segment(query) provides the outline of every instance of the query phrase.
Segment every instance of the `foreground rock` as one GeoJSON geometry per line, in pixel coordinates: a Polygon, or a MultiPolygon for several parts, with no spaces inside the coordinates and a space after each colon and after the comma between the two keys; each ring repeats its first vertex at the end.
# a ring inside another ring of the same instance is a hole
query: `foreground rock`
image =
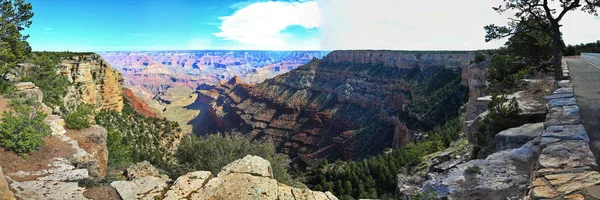
{"type": "Polygon", "coordinates": [[[526,124],[519,127],[509,129],[502,131],[495,136],[496,150],[500,151],[502,150],[509,149],[518,148],[537,137],[541,134],[544,126],[543,123],[534,123],[532,124],[526,124]]]}
{"type": "Polygon", "coordinates": [[[133,179],[129,181],[116,181],[111,184],[118,192],[121,197],[125,200],[163,198],[169,200],[189,199],[193,200],[216,199],[231,199],[242,200],[249,199],[308,200],[336,200],[338,199],[329,192],[320,192],[291,187],[277,182],[273,177],[271,165],[268,161],[260,157],[249,155],[224,166],[219,174],[215,177],[209,171],[199,171],[189,173],[178,178],[171,186],[167,188],[166,179],[158,174],[155,168],[147,163],[139,163],[128,169],[128,176],[133,179]]]}
{"type": "Polygon", "coordinates": [[[192,193],[191,199],[283,199],[310,199],[333,200],[337,198],[328,192],[318,192],[305,189],[295,188],[278,183],[273,177],[273,173],[269,162],[257,156],[251,156],[249,155],[240,160],[235,161],[224,167],[217,177],[211,179],[198,190],[192,193]]]}
{"type": "Polygon", "coordinates": [[[131,181],[115,181],[111,183],[111,186],[115,188],[123,200],[145,199],[152,200],[156,198],[162,197],[164,189],[168,187],[167,181],[171,181],[165,175],[160,175],[157,169],[152,166],[149,162],[145,161],[131,166],[127,168],[127,177],[131,181]]]}
{"type": "Polygon", "coordinates": [[[510,199],[522,199],[527,189],[528,176],[529,165],[513,159],[513,157],[521,156],[515,150],[505,150],[493,154],[484,159],[473,160],[459,165],[447,172],[442,174],[438,174],[424,184],[423,189],[428,190],[432,190],[442,197],[453,199],[472,199],[475,197],[478,199],[499,200],[510,199]],[[475,172],[468,172],[474,169],[475,172]],[[475,169],[480,168],[479,172],[475,169]]]}
{"type": "Polygon", "coordinates": [[[78,182],[84,179],[96,178],[100,178],[104,176],[106,172],[107,161],[106,132],[104,128],[95,126],[91,128],[85,129],[79,131],[69,130],[63,134],[57,134],[45,139],[45,144],[40,150],[30,153],[28,159],[24,159],[11,152],[1,151],[3,155],[0,155],[3,159],[11,159],[7,163],[0,162],[3,167],[10,168],[11,172],[5,174],[10,184],[10,188],[15,192],[15,196],[20,199],[86,199],[83,193],[87,190],[79,186],[78,182]]]}

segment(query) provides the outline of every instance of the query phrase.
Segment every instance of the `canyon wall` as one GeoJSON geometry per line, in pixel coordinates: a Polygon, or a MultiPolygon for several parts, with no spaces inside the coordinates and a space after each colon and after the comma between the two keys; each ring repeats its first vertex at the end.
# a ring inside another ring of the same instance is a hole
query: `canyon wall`
{"type": "Polygon", "coordinates": [[[468,67],[474,56],[474,52],[414,52],[392,51],[334,51],[321,60],[315,58],[310,63],[257,85],[244,84],[236,78],[210,89],[199,90],[197,103],[206,105],[204,120],[197,126],[206,127],[199,135],[220,132],[231,132],[244,134],[256,139],[271,139],[277,143],[280,151],[291,155],[297,163],[312,165],[323,159],[356,159],[382,152],[384,148],[405,146],[421,130],[429,128],[454,117],[451,113],[457,113],[459,107],[466,102],[468,90],[461,77],[461,70],[468,67]],[[450,109],[452,112],[439,113],[450,109]]]}
{"type": "Polygon", "coordinates": [[[121,111],[123,108],[123,79],[122,75],[100,56],[96,54],[81,56],[74,56],[73,58],[61,61],[60,73],[67,78],[73,85],[69,87],[63,101],[65,108],[70,109],[74,108],[81,103],[94,105],[96,110],[107,109],[121,111]]]}
{"type": "Polygon", "coordinates": [[[241,77],[246,83],[258,83],[264,80],[289,71],[310,61],[313,57],[322,58],[328,52],[322,51],[223,51],[217,50],[191,51],[153,51],[131,52],[126,51],[120,52],[100,52],[99,54],[124,75],[125,79],[124,85],[138,95],[146,99],[152,99],[155,95],[159,95],[166,90],[172,87],[182,86],[194,89],[203,84],[216,84],[223,80],[227,81],[235,76],[241,77]]]}

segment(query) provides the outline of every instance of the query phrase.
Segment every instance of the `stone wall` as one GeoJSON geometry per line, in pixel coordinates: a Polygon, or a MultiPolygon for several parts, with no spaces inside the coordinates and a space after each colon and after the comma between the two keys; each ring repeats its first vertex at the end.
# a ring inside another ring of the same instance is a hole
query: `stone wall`
{"type": "MultiPolygon", "coordinates": [[[[572,85],[569,80],[557,81],[558,88],[551,96],[543,97],[549,101],[548,106],[550,110],[546,117],[540,143],[541,149],[540,155],[537,163],[531,176],[531,181],[527,199],[600,199],[600,173],[596,172],[597,164],[589,146],[590,141],[584,128],[581,122],[579,111],[574,94],[572,85]]],[[[569,73],[566,63],[563,63],[563,74],[568,75],[569,73]]]]}

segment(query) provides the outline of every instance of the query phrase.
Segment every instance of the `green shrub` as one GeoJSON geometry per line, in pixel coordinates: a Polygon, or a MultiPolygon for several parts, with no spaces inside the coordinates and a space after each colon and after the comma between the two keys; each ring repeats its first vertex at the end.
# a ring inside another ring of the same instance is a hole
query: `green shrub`
{"type": "Polygon", "coordinates": [[[428,189],[415,195],[410,197],[413,200],[436,200],[438,199],[438,195],[435,191],[431,189],[428,189]]]}
{"type": "Polygon", "coordinates": [[[4,95],[9,94],[15,90],[14,86],[12,84],[5,81],[0,77],[0,95],[4,95]]]}
{"type": "Polygon", "coordinates": [[[66,126],[71,129],[80,130],[85,128],[89,128],[91,125],[91,120],[93,116],[93,105],[85,104],[81,104],[73,111],[72,111],[66,115],[65,120],[66,126]]]}
{"type": "Polygon", "coordinates": [[[476,146],[480,148],[484,148],[489,146],[493,146],[493,140],[496,134],[504,130],[517,126],[518,120],[518,116],[521,111],[517,102],[515,98],[509,100],[504,96],[500,96],[496,95],[492,97],[492,101],[487,105],[488,109],[488,113],[484,119],[480,122],[474,135],[476,142],[476,146]]]}
{"type": "Polygon", "coordinates": [[[483,53],[479,52],[478,51],[475,55],[473,62],[476,63],[481,63],[486,61],[486,57],[483,53]]]}
{"type": "Polygon", "coordinates": [[[273,170],[274,177],[280,182],[291,185],[293,184],[292,177],[287,173],[288,159],[286,155],[276,153],[275,147],[273,143],[268,141],[254,143],[245,137],[227,135],[223,137],[219,135],[213,134],[205,138],[199,137],[191,137],[184,139],[177,149],[175,156],[180,164],[186,167],[189,171],[206,170],[210,171],[214,174],[218,173],[222,167],[230,163],[247,155],[254,155],[262,157],[270,162],[273,170]]]}
{"type": "Polygon", "coordinates": [[[465,173],[469,175],[482,174],[481,169],[482,171],[482,168],[478,166],[474,165],[475,166],[471,166],[465,169],[464,172],[465,173]]]}
{"type": "Polygon", "coordinates": [[[51,131],[50,127],[44,123],[45,114],[34,109],[34,105],[30,105],[19,103],[13,103],[12,107],[13,111],[4,111],[1,119],[0,128],[0,145],[7,150],[15,152],[20,155],[23,156],[32,151],[36,150],[44,144],[42,138],[50,135],[51,131]]]}
{"type": "Polygon", "coordinates": [[[108,143],[109,157],[108,164],[111,166],[124,166],[128,164],[132,163],[132,157],[131,146],[123,143],[123,138],[120,132],[113,129],[108,132],[108,143]]]}

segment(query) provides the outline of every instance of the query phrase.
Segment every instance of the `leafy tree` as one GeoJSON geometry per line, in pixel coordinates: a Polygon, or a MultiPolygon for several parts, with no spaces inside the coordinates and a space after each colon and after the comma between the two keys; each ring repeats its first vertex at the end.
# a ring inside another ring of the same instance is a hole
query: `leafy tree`
{"type": "Polygon", "coordinates": [[[505,55],[496,55],[492,60],[486,74],[487,80],[491,83],[487,89],[489,93],[505,93],[512,92],[519,87],[517,87],[520,80],[523,79],[526,74],[530,73],[529,68],[525,67],[517,62],[515,58],[511,56],[505,55]]]}
{"type": "Polygon", "coordinates": [[[29,35],[22,35],[21,33],[25,28],[29,28],[31,24],[31,19],[34,15],[31,4],[27,3],[23,0],[0,0],[0,74],[2,77],[13,68],[17,66],[17,63],[22,62],[25,58],[27,54],[31,52],[31,48],[26,41],[29,35]]]}
{"type": "Polygon", "coordinates": [[[12,106],[13,111],[4,111],[1,119],[0,128],[0,145],[4,148],[10,151],[13,151],[22,156],[24,156],[28,153],[37,149],[44,144],[42,138],[50,135],[51,131],[50,127],[44,123],[45,114],[35,109],[35,105],[29,104],[25,104],[21,102],[13,101],[12,106]]]}
{"type": "Polygon", "coordinates": [[[80,130],[85,128],[89,128],[91,125],[93,114],[93,105],[87,104],[81,104],[73,111],[72,111],[66,115],[65,119],[66,127],[72,129],[80,130]]]}
{"type": "MultiPolygon", "coordinates": [[[[497,12],[502,13],[511,10],[515,11],[515,15],[516,19],[511,19],[511,22],[516,23],[532,18],[538,21],[547,21],[550,26],[550,31],[548,33],[552,40],[553,63],[556,80],[563,80],[561,62],[562,44],[560,28],[560,22],[567,13],[579,9],[590,14],[597,15],[597,11],[600,6],[600,0],[562,0],[558,1],[552,0],[504,0],[504,4],[494,8],[497,12]],[[554,8],[553,5],[557,5],[561,8],[554,8]]],[[[506,31],[507,27],[503,32],[509,32],[511,31],[506,31]]]]}

